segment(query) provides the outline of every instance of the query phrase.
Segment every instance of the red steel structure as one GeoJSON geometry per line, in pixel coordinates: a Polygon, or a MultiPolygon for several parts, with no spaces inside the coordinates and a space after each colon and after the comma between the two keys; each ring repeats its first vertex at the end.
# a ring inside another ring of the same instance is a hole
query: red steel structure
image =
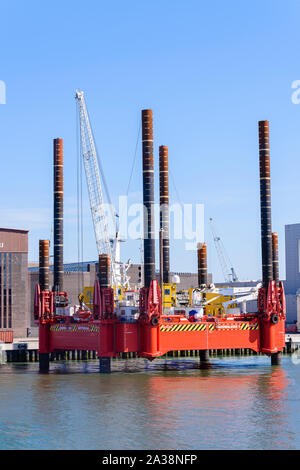
{"type": "Polygon", "coordinates": [[[273,266],[273,277],[274,281],[278,282],[279,280],[279,269],[278,250],[278,235],[275,231],[273,234],[272,232],[272,246],[273,266]]]}
{"type": "MultiPolygon", "coordinates": [[[[103,257],[99,261],[100,270],[99,279],[95,281],[92,313],[80,312],[75,316],[60,315],[56,307],[55,292],[49,290],[41,291],[37,285],[35,300],[35,317],[39,325],[40,371],[49,371],[49,353],[64,350],[96,350],[100,361],[100,372],[110,372],[110,358],[119,356],[120,353],[133,352],[138,356],[152,360],[174,350],[197,350],[203,351],[226,349],[248,349],[270,355],[272,364],[280,364],[280,353],[285,346],[285,298],[283,284],[273,277],[273,267],[271,220],[270,188],[269,127],[268,121],[260,121],[259,126],[260,149],[261,226],[263,285],[259,292],[258,301],[258,312],[236,315],[230,315],[223,319],[204,315],[200,320],[190,321],[186,316],[176,315],[163,315],[160,288],[158,282],[154,279],[140,291],[138,320],[125,322],[119,319],[115,306],[114,291],[107,283],[108,276],[105,268],[109,265],[108,260],[103,257]]],[[[205,269],[206,251],[204,249],[200,265],[205,269]]],[[[203,269],[201,280],[202,285],[205,277],[203,269]]],[[[207,359],[206,353],[199,356],[207,359]]],[[[150,231],[154,230],[150,223],[150,231]]]]}
{"type": "Polygon", "coordinates": [[[160,287],[155,279],[149,288],[143,288],[140,297],[140,319],[135,323],[128,323],[120,322],[114,312],[114,296],[112,288],[101,288],[97,280],[95,286],[94,313],[89,318],[75,319],[69,316],[56,316],[54,310],[54,292],[37,290],[36,317],[39,322],[39,331],[40,339],[39,352],[49,354],[50,352],[70,350],[96,350],[99,358],[117,357],[121,352],[135,352],[138,356],[153,359],[174,350],[247,349],[272,355],[277,355],[285,346],[285,301],[282,283],[277,287],[275,282],[271,281],[268,289],[262,288],[259,294],[259,314],[249,314],[229,316],[225,319],[210,317],[203,317],[201,321],[191,322],[185,317],[178,315],[163,316],[161,310],[160,287]]]}

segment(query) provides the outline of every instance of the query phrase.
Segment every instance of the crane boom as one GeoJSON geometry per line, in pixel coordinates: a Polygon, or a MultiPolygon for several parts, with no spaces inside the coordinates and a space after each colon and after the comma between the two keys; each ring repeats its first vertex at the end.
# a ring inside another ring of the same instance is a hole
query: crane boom
{"type": "MultiPolygon", "coordinates": [[[[225,249],[220,237],[217,234],[213,223],[213,219],[211,217],[210,219],[210,224],[211,230],[217,253],[223,274],[226,283],[227,282],[233,282],[238,281],[238,278],[233,267],[231,265],[230,269],[225,257],[225,249]]],[[[228,255],[227,257],[230,264],[231,264],[229,260],[228,255]]]]}
{"type": "Polygon", "coordinates": [[[101,185],[100,173],[97,153],[92,131],[85,102],[84,97],[84,92],[76,90],[76,101],[77,99],[80,124],[81,148],[87,182],[90,204],[98,254],[107,254],[110,256],[112,283],[116,285],[115,274],[115,264],[112,255],[111,245],[109,236],[107,219],[105,211],[104,203],[101,185]]]}

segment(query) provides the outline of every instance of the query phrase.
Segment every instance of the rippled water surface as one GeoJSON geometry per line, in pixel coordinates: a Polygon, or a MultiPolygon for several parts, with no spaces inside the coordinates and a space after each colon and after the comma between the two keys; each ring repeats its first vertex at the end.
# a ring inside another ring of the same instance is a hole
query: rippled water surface
{"type": "Polygon", "coordinates": [[[210,364],[204,368],[200,368],[198,359],[179,359],[157,360],[151,363],[143,360],[113,361],[111,375],[101,375],[97,372],[98,362],[51,363],[51,372],[47,375],[38,374],[38,364],[9,364],[0,366],[0,449],[238,449],[272,449],[277,448],[300,449],[300,365],[294,365],[289,357],[283,357],[282,367],[271,367],[268,357],[237,358],[211,359],[210,364]]]}

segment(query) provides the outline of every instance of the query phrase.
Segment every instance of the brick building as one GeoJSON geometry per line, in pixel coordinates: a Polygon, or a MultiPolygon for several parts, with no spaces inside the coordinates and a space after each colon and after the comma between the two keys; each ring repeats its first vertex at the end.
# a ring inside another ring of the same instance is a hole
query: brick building
{"type": "Polygon", "coordinates": [[[11,341],[13,337],[26,337],[30,326],[30,321],[28,305],[28,231],[16,229],[0,228],[0,341],[11,341]]]}

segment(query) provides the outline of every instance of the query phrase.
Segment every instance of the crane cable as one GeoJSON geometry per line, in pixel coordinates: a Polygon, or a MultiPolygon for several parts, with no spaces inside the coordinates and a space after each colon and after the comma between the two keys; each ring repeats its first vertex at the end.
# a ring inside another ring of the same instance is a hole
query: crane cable
{"type": "MultiPolygon", "coordinates": [[[[105,194],[108,202],[110,217],[111,215],[113,226],[115,222],[115,220],[114,215],[115,217],[116,212],[112,203],[109,192],[108,187],[105,176],[101,160],[99,157],[98,149],[97,146],[96,141],[94,137],[94,132],[91,123],[89,112],[87,108],[86,107],[86,111],[88,118],[90,127],[95,148],[96,152],[99,169],[100,175],[104,188],[105,194]]],[[[115,229],[114,232],[116,231],[115,229]]]]}
{"type": "Polygon", "coordinates": [[[141,129],[141,125],[140,123],[139,128],[136,143],[135,148],[133,160],[131,171],[127,188],[126,196],[128,197],[130,186],[132,178],[135,165],[137,153],[138,146],[141,129]]]}
{"type": "MultiPolygon", "coordinates": [[[[183,209],[184,204],[183,204],[181,199],[179,193],[178,189],[175,183],[175,180],[174,175],[169,165],[169,173],[171,177],[172,182],[176,193],[177,199],[182,209],[183,209]]],[[[189,215],[185,214],[185,218],[190,223],[191,231],[193,226],[192,221],[189,215]]],[[[197,244],[197,239],[196,242],[197,244]]]]}

